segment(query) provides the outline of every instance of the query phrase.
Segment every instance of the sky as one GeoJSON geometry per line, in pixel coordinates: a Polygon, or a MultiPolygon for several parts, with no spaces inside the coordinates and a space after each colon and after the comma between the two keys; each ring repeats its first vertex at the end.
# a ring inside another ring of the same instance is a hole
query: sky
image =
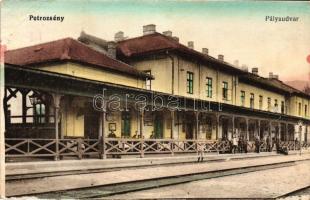
{"type": "Polygon", "coordinates": [[[142,26],[148,24],[156,24],[156,32],[171,30],[174,36],[179,37],[181,43],[185,44],[189,41],[194,41],[194,49],[200,52],[203,47],[209,48],[209,54],[215,57],[219,54],[223,54],[226,62],[234,63],[238,59],[240,67],[243,63],[250,68],[258,66],[260,75],[268,76],[269,71],[279,75],[281,80],[308,80],[308,74],[310,70],[310,64],[306,59],[310,52],[310,2],[303,2],[276,1],[272,2],[262,1],[204,1],[148,0],[100,0],[30,0],[26,1],[18,0],[3,0],[1,4],[1,43],[7,45],[7,49],[13,49],[68,37],[77,38],[82,30],[88,33],[107,40],[113,40],[115,33],[122,30],[128,38],[142,36],[142,26]],[[40,16],[64,16],[64,22],[52,21],[29,21],[29,15],[40,16]],[[285,17],[299,17],[298,22],[276,22],[266,21],[266,16],[285,17]]]}

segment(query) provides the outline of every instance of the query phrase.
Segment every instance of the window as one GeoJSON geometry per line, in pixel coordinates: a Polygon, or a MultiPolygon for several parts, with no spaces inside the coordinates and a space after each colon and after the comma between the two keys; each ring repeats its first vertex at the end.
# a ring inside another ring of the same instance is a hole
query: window
{"type": "Polygon", "coordinates": [[[263,109],[263,96],[261,94],[259,97],[259,109],[263,109]]]}
{"type": "Polygon", "coordinates": [[[222,95],[224,100],[228,100],[228,83],[227,82],[223,82],[223,86],[222,90],[223,88],[222,95]]]}
{"type": "Polygon", "coordinates": [[[306,118],[307,116],[307,108],[308,110],[307,105],[305,105],[305,113],[304,111],[306,118]]]}
{"type": "MultiPolygon", "coordinates": [[[[145,83],[145,87],[147,90],[151,90],[151,78],[146,78],[145,83]]],[[[148,71],[145,71],[143,72],[149,75],[151,75],[151,71],[149,69],[148,71]]]]}
{"type": "Polygon", "coordinates": [[[299,103],[298,106],[298,115],[301,115],[301,103],[299,103]]]}
{"type": "Polygon", "coordinates": [[[284,114],[285,110],[285,108],[284,101],[281,101],[281,113],[284,114]]]}
{"type": "Polygon", "coordinates": [[[267,102],[267,110],[270,111],[271,109],[271,99],[272,98],[268,97],[267,102]]]}
{"type": "Polygon", "coordinates": [[[34,115],[35,120],[33,120],[37,123],[45,123],[45,105],[42,103],[37,103],[39,104],[35,104],[34,115]]]}
{"type": "Polygon", "coordinates": [[[250,108],[254,109],[254,93],[251,93],[250,96],[250,108]]]}
{"type": "Polygon", "coordinates": [[[274,101],[274,111],[277,112],[278,110],[278,100],[276,98],[274,101]]]}
{"type": "Polygon", "coordinates": [[[241,106],[245,106],[245,91],[241,91],[241,106]]]}
{"type": "Polygon", "coordinates": [[[206,96],[210,98],[212,98],[212,78],[208,77],[206,77],[206,96]]]}
{"type": "Polygon", "coordinates": [[[191,72],[187,72],[187,93],[189,94],[193,94],[193,73],[191,72]]]}

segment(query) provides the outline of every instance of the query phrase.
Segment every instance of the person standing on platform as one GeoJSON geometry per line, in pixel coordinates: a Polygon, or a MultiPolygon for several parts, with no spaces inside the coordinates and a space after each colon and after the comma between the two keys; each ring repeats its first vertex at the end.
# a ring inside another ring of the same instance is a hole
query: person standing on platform
{"type": "Polygon", "coordinates": [[[232,141],[233,146],[232,147],[232,152],[234,155],[238,146],[238,143],[237,138],[234,134],[232,141]]]}
{"type": "Polygon", "coordinates": [[[244,137],[243,140],[243,147],[244,153],[247,153],[247,142],[248,142],[246,137],[244,137]]]}
{"type": "Polygon", "coordinates": [[[256,135],[255,140],[255,151],[256,153],[260,153],[260,140],[258,135],[256,135]]]}
{"type": "Polygon", "coordinates": [[[266,146],[267,152],[271,152],[271,142],[269,134],[266,139],[266,146]]]}
{"type": "Polygon", "coordinates": [[[203,162],[204,154],[204,144],[200,142],[196,145],[198,145],[197,148],[198,158],[198,162],[203,162]]]}

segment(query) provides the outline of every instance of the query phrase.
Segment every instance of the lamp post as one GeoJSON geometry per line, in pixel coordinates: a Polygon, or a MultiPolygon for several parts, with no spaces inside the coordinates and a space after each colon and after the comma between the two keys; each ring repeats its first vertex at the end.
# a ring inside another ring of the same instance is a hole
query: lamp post
{"type": "Polygon", "coordinates": [[[36,94],[34,92],[33,94],[29,96],[29,99],[32,106],[35,106],[39,101],[39,100],[36,94]]]}
{"type": "Polygon", "coordinates": [[[36,105],[40,103],[41,103],[41,101],[37,93],[33,92],[33,94],[29,96],[30,104],[31,102],[32,107],[27,107],[27,109],[32,108],[33,108],[33,117],[34,123],[37,123],[38,119],[39,120],[38,116],[36,116],[37,114],[36,105]]]}

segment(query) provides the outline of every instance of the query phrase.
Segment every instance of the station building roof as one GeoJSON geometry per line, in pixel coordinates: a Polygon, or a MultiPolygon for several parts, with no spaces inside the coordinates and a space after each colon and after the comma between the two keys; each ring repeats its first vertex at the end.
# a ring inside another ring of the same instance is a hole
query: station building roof
{"type": "Polygon", "coordinates": [[[272,79],[259,76],[243,70],[229,63],[224,61],[202,53],[188,47],[180,43],[173,38],[156,32],[155,33],[133,38],[123,40],[118,42],[117,49],[117,54],[120,59],[125,58],[133,58],[159,52],[171,51],[179,53],[186,57],[191,57],[203,62],[209,63],[213,64],[212,67],[216,66],[217,69],[231,72],[238,75],[242,81],[246,82],[246,83],[258,85],[264,88],[279,92],[290,94],[293,94],[307,98],[310,98],[310,95],[305,93],[290,86],[277,79],[272,79]]]}
{"type": "Polygon", "coordinates": [[[151,78],[151,76],[140,71],[129,65],[125,63],[112,58],[89,47],[81,42],[71,38],[65,38],[58,40],[49,42],[17,49],[13,50],[9,50],[5,52],[5,63],[17,65],[22,66],[33,66],[37,64],[41,64],[51,62],[62,62],[69,61],[76,62],[84,64],[88,64],[99,68],[118,72],[142,78],[151,78]]]}

